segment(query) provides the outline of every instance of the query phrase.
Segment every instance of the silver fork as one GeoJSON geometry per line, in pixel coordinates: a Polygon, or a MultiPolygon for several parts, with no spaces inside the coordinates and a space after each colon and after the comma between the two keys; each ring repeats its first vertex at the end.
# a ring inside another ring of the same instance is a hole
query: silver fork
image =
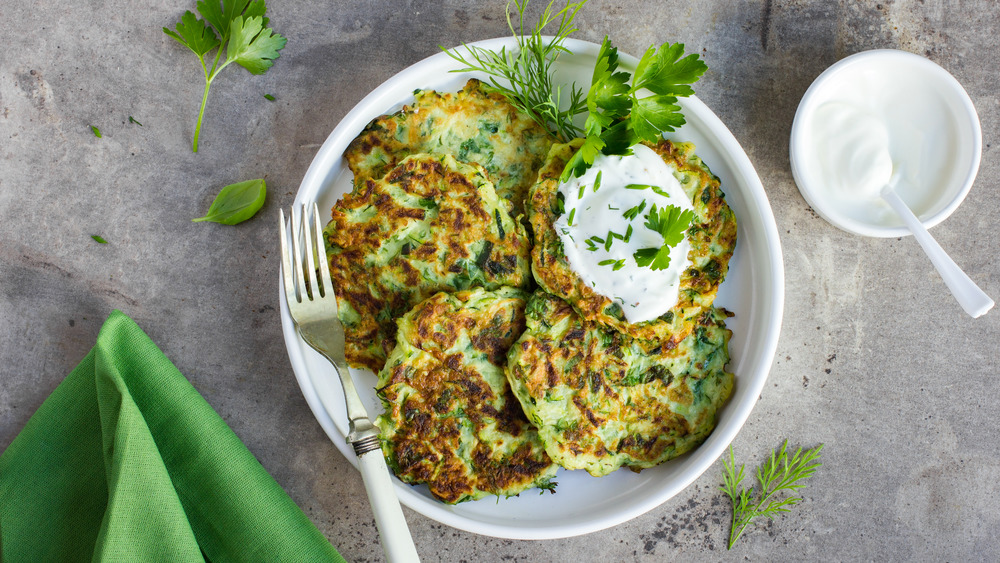
{"type": "MultiPolygon", "coordinates": [[[[379,443],[379,431],[369,418],[355,387],[346,362],[344,331],[338,316],[336,299],[325,257],[317,269],[317,262],[326,255],[317,203],[313,203],[310,210],[304,203],[299,214],[291,211],[289,234],[284,212],[280,210],[281,243],[283,282],[288,309],[300,336],[334,365],[342,383],[349,422],[348,441],[353,445],[373,512],[386,559],[391,562],[415,562],[419,560],[388,471],[379,443]],[[291,253],[287,240],[291,237],[291,253]],[[311,210],[312,220],[307,219],[311,210]]],[[[309,374],[324,407],[331,416],[336,412],[330,378],[309,374]]]]}

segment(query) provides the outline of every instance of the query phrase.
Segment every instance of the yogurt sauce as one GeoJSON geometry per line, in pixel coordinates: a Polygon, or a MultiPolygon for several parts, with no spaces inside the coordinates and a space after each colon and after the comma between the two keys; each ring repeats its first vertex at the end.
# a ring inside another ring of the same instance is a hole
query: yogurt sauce
{"type": "Polygon", "coordinates": [[[622,157],[598,155],[593,165],[581,177],[573,178],[558,187],[563,196],[565,212],[556,220],[554,226],[563,244],[565,254],[573,270],[598,293],[612,299],[621,306],[627,320],[632,323],[655,319],[670,310],[678,301],[680,276],[691,264],[688,256],[691,247],[687,237],[670,250],[669,268],[658,270],[638,266],[633,255],[639,249],[664,246],[663,236],[645,226],[646,218],[654,204],[660,209],[670,205],[693,211],[693,206],[670,168],[657,153],[642,144],[632,147],[634,154],[622,157]],[[596,250],[590,250],[587,240],[594,236],[606,241],[610,231],[621,235],[629,241],[615,238],[609,248],[599,243],[596,250]],[[624,213],[644,203],[646,207],[631,220],[624,213]],[[625,188],[637,184],[656,186],[661,190],[625,188]],[[616,271],[612,265],[599,263],[620,260],[621,267],[616,271]],[[594,189],[599,174],[600,178],[598,189],[594,189]],[[631,225],[631,235],[625,237],[631,225]]]}
{"type": "Polygon", "coordinates": [[[812,148],[805,155],[803,171],[808,180],[841,214],[861,222],[888,226],[898,224],[898,217],[879,196],[880,190],[894,173],[898,174],[897,193],[918,216],[931,210],[937,199],[937,192],[950,181],[951,165],[957,157],[955,150],[957,134],[953,115],[940,92],[905,68],[883,66],[872,72],[841,73],[831,78],[830,91],[807,119],[803,130],[805,145],[812,148]]]}
{"type": "Polygon", "coordinates": [[[824,185],[833,196],[861,203],[870,203],[879,198],[880,191],[889,181],[893,172],[893,164],[889,151],[889,136],[887,128],[879,117],[854,105],[842,102],[829,102],[817,109],[814,123],[815,145],[818,151],[824,185]]]}

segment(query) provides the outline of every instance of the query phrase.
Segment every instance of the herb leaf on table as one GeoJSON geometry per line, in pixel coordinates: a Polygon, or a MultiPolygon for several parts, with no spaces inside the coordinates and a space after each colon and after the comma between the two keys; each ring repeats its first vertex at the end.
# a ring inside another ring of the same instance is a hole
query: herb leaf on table
{"type": "Polygon", "coordinates": [[[186,11],[174,30],[164,27],[163,32],[189,49],[197,56],[202,68],[205,80],[205,86],[194,135],[192,147],[193,152],[197,152],[199,138],[210,87],[213,81],[224,68],[235,62],[253,74],[262,74],[270,68],[288,40],[267,27],[266,6],[264,0],[223,0],[221,6],[219,0],[202,0],[197,3],[197,9],[204,19],[200,19],[190,11],[186,11]],[[214,48],[217,52],[210,63],[205,59],[214,48]]]}
{"type": "Polygon", "coordinates": [[[234,225],[247,220],[254,216],[263,205],[266,197],[266,187],[264,179],[254,179],[225,186],[216,197],[205,216],[191,220],[197,222],[207,221],[230,225],[234,225]]]}
{"type": "Polygon", "coordinates": [[[741,486],[745,471],[743,464],[736,470],[733,450],[730,444],[728,461],[723,457],[724,475],[724,483],[721,488],[731,500],[733,507],[733,514],[727,548],[731,548],[754,518],[761,516],[772,519],[778,514],[789,511],[789,507],[799,503],[803,499],[796,497],[775,498],[776,494],[783,491],[793,492],[805,487],[804,481],[812,475],[821,465],[818,461],[823,445],[804,451],[800,447],[792,456],[787,455],[787,439],[765,462],[757,471],[757,480],[760,486],[759,498],[755,503],[753,486],[745,489],[741,486]]]}
{"type": "Polygon", "coordinates": [[[227,49],[227,63],[234,62],[242,66],[255,75],[264,74],[273,64],[275,59],[280,56],[279,52],[284,46],[287,40],[280,35],[274,34],[271,29],[263,27],[262,18],[258,17],[248,17],[244,19],[238,16],[231,21],[231,35],[227,49]]]}

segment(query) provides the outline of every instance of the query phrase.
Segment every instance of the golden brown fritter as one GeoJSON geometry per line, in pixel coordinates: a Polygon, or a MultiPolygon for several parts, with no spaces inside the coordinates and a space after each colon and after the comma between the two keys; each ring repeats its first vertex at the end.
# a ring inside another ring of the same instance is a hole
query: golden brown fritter
{"type": "Polygon", "coordinates": [[[481,166],[460,163],[450,156],[414,155],[403,160],[380,180],[369,179],[341,199],[332,210],[332,220],[324,230],[328,244],[327,253],[341,318],[345,328],[347,360],[353,365],[366,367],[378,372],[395,343],[396,320],[421,301],[439,291],[455,291],[478,286],[494,289],[503,286],[525,287],[531,283],[529,259],[530,245],[523,226],[511,214],[511,203],[499,198],[481,166]]]}
{"type": "Polygon", "coordinates": [[[538,182],[532,187],[526,205],[534,235],[534,247],[532,253],[532,269],[535,279],[543,289],[568,301],[585,319],[601,323],[638,338],[653,341],[665,351],[677,346],[691,331],[704,309],[713,303],[718,287],[725,278],[736,241],[737,226],[734,214],[725,201],[719,181],[693,152],[695,147],[688,143],[674,143],[665,140],[656,145],[646,144],[661,156],[692,201],[695,217],[686,235],[691,245],[689,256],[692,264],[681,276],[678,304],[655,320],[633,323],[628,323],[619,304],[589,287],[572,268],[564,254],[562,242],[552,225],[562,212],[558,196],[559,178],[567,161],[582,141],[577,140],[567,144],[554,145],[538,175],[538,182]]]}
{"type": "Polygon", "coordinates": [[[495,495],[514,495],[533,487],[551,490],[556,469],[509,387],[504,371],[507,350],[524,330],[525,292],[506,286],[495,291],[476,289],[449,294],[440,293],[421,303],[399,321],[398,341],[379,377],[378,391],[387,412],[375,420],[382,432],[383,450],[397,477],[411,484],[426,483],[434,496],[449,504],[495,495]]]}
{"type": "Polygon", "coordinates": [[[566,469],[584,469],[598,477],[625,466],[636,470],[651,467],[678,456],[700,444],[714,428],[717,412],[731,394],[735,377],[724,369],[729,358],[727,346],[731,333],[724,325],[726,312],[709,306],[696,318],[694,329],[669,354],[659,350],[647,351],[642,343],[625,334],[582,319],[565,301],[540,291],[531,296],[526,310],[527,330],[509,351],[507,376],[515,395],[538,431],[551,459],[566,469]]]}
{"type": "Polygon", "coordinates": [[[460,161],[483,165],[500,196],[513,202],[517,213],[523,209],[523,200],[553,140],[546,130],[511,105],[502,95],[475,79],[471,79],[462,90],[456,93],[441,93],[425,90],[415,92],[415,101],[396,113],[375,118],[348,147],[345,157],[358,185],[370,178],[379,178],[406,156],[418,153],[441,155],[450,154],[460,161]]]}

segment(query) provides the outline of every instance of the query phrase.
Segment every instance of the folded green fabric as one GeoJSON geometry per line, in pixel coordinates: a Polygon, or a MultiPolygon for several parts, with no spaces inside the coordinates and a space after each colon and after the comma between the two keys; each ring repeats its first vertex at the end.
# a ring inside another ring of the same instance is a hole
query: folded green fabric
{"type": "Polygon", "coordinates": [[[0,457],[0,559],[4,562],[147,561],[344,561],[205,400],[131,319],[116,310],[104,324],[94,348],[53,392],[0,457]]]}

